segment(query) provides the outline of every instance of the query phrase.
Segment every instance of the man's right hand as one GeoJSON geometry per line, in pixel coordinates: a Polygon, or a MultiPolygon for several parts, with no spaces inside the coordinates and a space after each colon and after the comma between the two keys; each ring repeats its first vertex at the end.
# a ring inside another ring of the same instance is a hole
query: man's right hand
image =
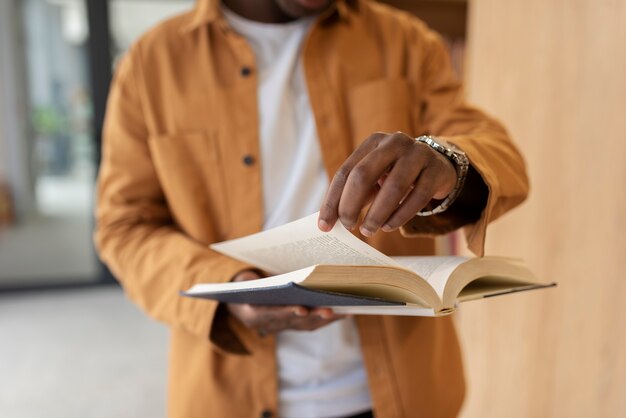
{"type": "MultiPolygon", "coordinates": [[[[313,331],[346,316],[342,315],[337,315],[329,308],[309,308],[302,306],[275,306],[240,304],[233,304],[227,304],[228,311],[248,328],[256,330],[262,336],[286,330],[292,330],[313,331]]],[[[233,281],[241,281],[257,279],[262,277],[257,272],[250,270],[246,270],[236,275],[233,281]]]]}

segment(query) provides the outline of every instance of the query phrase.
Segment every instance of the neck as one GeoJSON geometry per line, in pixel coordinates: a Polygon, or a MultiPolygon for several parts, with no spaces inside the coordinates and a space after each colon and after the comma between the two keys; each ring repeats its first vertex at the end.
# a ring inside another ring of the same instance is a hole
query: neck
{"type": "Polygon", "coordinates": [[[295,19],[283,12],[274,0],[222,0],[224,5],[237,14],[247,19],[264,23],[286,23],[295,19]]]}

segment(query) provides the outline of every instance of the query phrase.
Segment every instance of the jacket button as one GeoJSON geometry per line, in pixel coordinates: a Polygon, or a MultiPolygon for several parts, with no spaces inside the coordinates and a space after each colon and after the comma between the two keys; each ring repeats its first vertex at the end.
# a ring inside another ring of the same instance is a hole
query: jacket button
{"type": "Polygon", "coordinates": [[[263,410],[261,414],[261,418],[272,418],[272,412],[268,410],[263,410]]]}
{"type": "Polygon", "coordinates": [[[250,166],[254,164],[254,157],[250,155],[245,155],[242,160],[243,162],[246,166],[250,166]]]}
{"type": "Polygon", "coordinates": [[[246,77],[248,77],[252,72],[251,68],[247,66],[245,66],[241,68],[240,71],[241,76],[246,77]]]}

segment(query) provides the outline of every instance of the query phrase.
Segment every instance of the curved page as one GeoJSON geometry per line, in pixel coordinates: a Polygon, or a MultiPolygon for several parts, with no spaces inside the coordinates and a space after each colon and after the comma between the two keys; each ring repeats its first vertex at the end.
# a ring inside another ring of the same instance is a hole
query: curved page
{"type": "Polygon", "coordinates": [[[214,250],[234,258],[256,266],[270,274],[280,274],[318,264],[339,265],[376,265],[399,266],[396,262],[359,239],[346,230],[341,223],[337,222],[333,229],[327,233],[319,230],[317,226],[318,212],[299,220],[268,230],[237,239],[222,242],[209,246],[214,250]]]}

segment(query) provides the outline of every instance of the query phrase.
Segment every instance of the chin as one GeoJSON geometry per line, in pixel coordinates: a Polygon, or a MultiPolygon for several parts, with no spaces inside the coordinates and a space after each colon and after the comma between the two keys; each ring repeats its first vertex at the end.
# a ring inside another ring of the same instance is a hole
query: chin
{"type": "Polygon", "coordinates": [[[298,18],[317,14],[327,9],[336,0],[275,0],[279,7],[288,15],[295,18],[298,18]]]}

